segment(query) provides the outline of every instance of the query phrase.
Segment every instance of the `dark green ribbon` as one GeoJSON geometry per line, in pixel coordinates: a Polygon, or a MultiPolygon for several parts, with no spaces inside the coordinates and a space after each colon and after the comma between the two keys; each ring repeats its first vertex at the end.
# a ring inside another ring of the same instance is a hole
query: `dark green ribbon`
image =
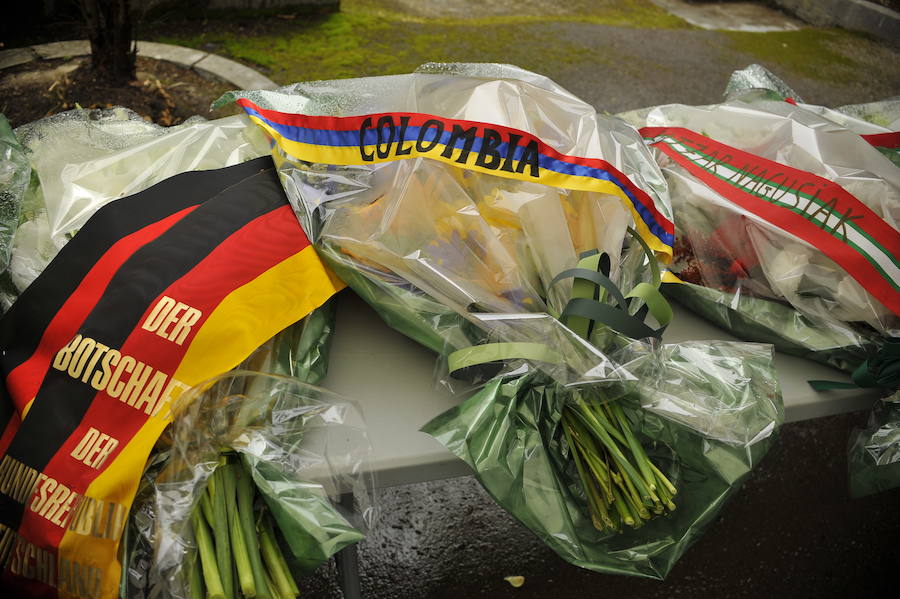
{"type": "Polygon", "coordinates": [[[811,387],[818,391],[840,389],[873,388],[883,388],[893,390],[900,388],[900,338],[892,338],[885,341],[881,349],[858,366],[851,375],[852,383],[820,380],[812,380],[808,381],[811,387]]]}
{"type": "Polygon", "coordinates": [[[574,278],[572,297],[559,316],[575,332],[585,339],[590,337],[595,322],[600,322],[615,331],[635,339],[654,337],[660,338],[672,318],[671,307],[659,291],[661,274],[653,252],[633,229],[629,227],[628,232],[640,244],[650,263],[652,283],[639,283],[627,294],[623,295],[617,286],[610,280],[611,262],[607,254],[600,254],[595,250],[582,254],[576,268],[567,270],[554,277],[550,286],[566,278],[574,278]],[[644,323],[644,319],[649,312],[659,322],[660,328],[654,329],[644,323]],[[641,307],[632,315],[628,310],[628,298],[642,303],[641,307]],[[603,302],[604,291],[616,301],[617,307],[603,302]]]}
{"type": "Polygon", "coordinates": [[[564,271],[557,275],[550,283],[551,287],[558,282],[567,278],[574,278],[591,282],[607,291],[615,300],[621,309],[626,310],[628,305],[625,297],[614,283],[605,275],[601,272],[584,268],[572,268],[564,271]]]}
{"type": "Polygon", "coordinates": [[[636,339],[661,336],[663,329],[656,330],[648,326],[640,319],[630,315],[625,311],[592,299],[582,298],[572,298],[567,304],[561,315],[566,320],[571,316],[581,317],[591,321],[600,322],[612,329],[629,337],[636,339]]]}
{"type": "MultiPolygon", "coordinates": [[[[581,254],[575,268],[565,270],[553,278],[547,289],[565,279],[574,279],[571,298],[557,318],[564,321],[570,329],[584,339],[589,339],[595,323],[599,322],[613,330],[634,339],[661,337],[672,318],[671,307],[659,291],[661,273],[653,252],[633,229],[629,227],[628,232],[640,244],[650,263],[652,283],[639,282],[628,294],[623,294],[609,277],[611,270],[611,260],[608,254],[593,250],[581,254]],[[649,312],[659,323],[661,328],[655,329],[645,324],[644,319],[649,312]],[[629,313],[629,298],[642,304],[634,314],[629,313]],[[607,294],[615,301],[616,305],[607,304],[602,301],[607,294]]],[[[461,349],[451,353],[448,357],[449,372],[456,372],[476,365],[510,359],[526,359],[560,364],[564,359],[557,352],[540,343],[491,343],[461,349]]]]}

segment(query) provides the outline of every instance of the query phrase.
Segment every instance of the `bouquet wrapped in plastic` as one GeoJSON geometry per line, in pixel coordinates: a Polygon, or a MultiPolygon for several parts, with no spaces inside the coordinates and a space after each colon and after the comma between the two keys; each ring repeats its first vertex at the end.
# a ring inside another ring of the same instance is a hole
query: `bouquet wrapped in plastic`
{"type": "MultiPolygon", "coordinates": [[[[880,127],[846,116],[836,123],[835,112],[786,101],[772,89],[744,89],[738,84],[760,70],[752,69],[734,74],[731,99],[724,104],[704,107],[669,105],[628,113],[621,116],[638,127],[651,145],[668,181],[679,232],[672,271],[687,284],[669,287],[668,291],[707,317],[744,338],[775,343],[778,349],[852,371],[900,330],[900,268],[896,259],[900,252],[900,170],[858,131],[874,131],[880,127]]],[[[777,87],[791,100],[795,96],[781,84],[777,87]]]]}
{"type": "Polygon", "coordinates": [[[363,530],[372,519],[372,480],[364,473],[369,447],[359,409],[347,400],[293,378],[238,370],[221,376],[191,391],[184,411],[177,416],[168,437],[170,456],[148,488],[151,501],[141,506],[135,531],[152,542],[153,557],[145,596],[188,598],[205,589],[215,595],[216,584],[227,589],[226,596],[298,596],[296,580],[339,550],[363,538],[363,530]],[[341,496],[352,497],[352,503],[338,501],[341,496]]]}
{"type": "MultiPolygon", "coordinates": [[[[258,392],[266,386],[278,383],[295,392],[298,406],[302,396],[309,404],[303,410],[308,416],[315,413],[311,408],[317,398],[335,398],[310,387],[325,377],[334,323],[334,302],[330,301],[302,320],[279,333],[259,348],[234,371],[222,377],[243,377],[247,387],[258,392]],[[292,387],[283,381],[282,376],[301,383],[292,387]]],[[[161,470],[169,467],[175,433],[170,427],[160,438],[144,470],[123,536],[121,557],[123,565],[123,574],[120,585],[120,597],[133,599],[159,596],[167,587],[160,580],[155,554],[161,542],[156,514],[158,509],[157,482],[161,470]]],[[[341,491],[349,496],[361,491],[359,502],[346,508],[352,521],[359,525],[371,522],[372,507],[362,508],[371,503],[370,483],[365,481],[365,494],[357,486],[341,491]]],[[[359,425],[356,407],[340,399],[338,413],[348,410],[353,416],[334,422],[335,430],[359,425]]],[[[299,570],[295,562],[291,572],[301,575],[312,569],[319,561],[314,558],[325,550],[312,548],[303,552],[307,560],[299,570]]],[[[353,459],[363,460],[368,446],[362,430],[352,432],[360,439],[360,446],[352,448],[355,457],[335,456],[336,460],[353,459]]],[[[360,473],[336,472],[333,479],[340,481],[344,477],[362,477],[360,473]]],[[[264,418],[272,415],[264,410],[255,415],[260,419],[253,426],[266,426],[264,418]]],[[[302,440],[303,426],[295,421],[293,435],[302,440]]],[[[185,538],[183,551],[189,552],[193,541],[185,538]]],[[[266,406],[264,398],[255,397],[255,405],[266,406]]],[[[196,389],[189,397],[207,397],[196,389]]],[[[176,576],[169,584],[186,584],[176,576]]],[[[184,488],[182,492],[202,495],[191,488],[184,488]]],[[[190,452],[200,451],[198,447],[191,447],[190,452]]],[[[200,563],[195,560],[191,562],[192,568],[200,563]]],[[[197,483],[193,479],[185,483],[191,485],[197,483]]],[[[317,466],[316,471],[320,474],[323,466],[317,466]]],[[[307,477],[305,470],[297,476],[307,477]]],[[[226,388],[219,384],[218,391],[226,388]]]]}
{"type": "Polygon", "coordinates": [[[125,107],[105,110],[71,110],[18,127],[8,138],[21,145],[18,151],[10,145],[10,158],[4,162],[4,172],[17,168],[16,185],[10,187],[2,225],[9,231],[3,234],[2,251],[8,253],[0,279],[0,307],[6,309],[99,208],[117,199],[137,193],[179,173],[227,167],[266,155],[268,150],[265,140],[241,115],[212,121],[195,116],[179,126],[166,128],[148,122],[125,107]],[[29,169],[34,174],[29,185],[29,169]]]}
{"type": "Polygon", "coordinates": [[[186,390],[232,368],[254,354],[253,368],[314,381],[324,373],[333,313],[326,300],[343,285],[326,270],[302,233],[279,182],[263,136],[239,116],[210,122],[199,119],[169,130],[150,125],[123,109],[107,111],[71,111],[17,129],[15,139],[3,135],[3,187],[14,203],[11,259],[3,277],[3,301],[12,305],[0,321],[2,385],[0,389],[0,461],[13,486],[0,503],[5,581],[11,592],[39,595],[72,592],[110,596],[120,583],[120,541],[145,461],[158,462],[168,454],[150,454],[186,390]],[[5,558],[30,552],[59,563],[59,569],[24,568],[22,560],[5,558]],[[27,186],[29,162],[35,175],[27,186]]]}
{"type": "Polygon", "coordinates": [[[300,84],[272,92],[234,92],[221,100],[236,100],[275,141],[273,151],[283,185],[304,228],[327,263],[392,326],[441,355],[445,384],[475,386],[475,395],[423,428],[469,464],[489,494],[566,559],[593,570],[662,578],[763,455],[782,421],[782,409],[768,346],[726,342],[662,344],[658,340],[672,314],[658,290],[661,278],[658,261],[671,253],[672,227],[664,181],[636,132],[614,119],[605,118],[548,79],[508,65],[426,65],[411,75],[300,84]]]}
{"type": "MultiPolygon", "coordinates": [[[[900,104],[897,100],[833,109],[803,103],[794,91],[763,68],[755,65],[732,75],[725,104],[701,107],[666,105],[620,115],[642,131],[666,177],[675,210],[678,233],[672,270],[683,282],[665,286],[665,293],[743,339],[773,343],[777,349],[836,367],[852,375],[853,383],[812,382],[820,390],[858,386],[900,389],[900,356],[896,339],[900,331],[900,171],[895,162],[900,142],[900,104]]],[[[851,463],[885,467],[900,459],[890,435],[875,435],[851,446],[851,463]],[[875,463],[859,448],[880,445],[875,463]]],[[[895,411],[888,405],[879,414],[887,427],[895,411]]]]}

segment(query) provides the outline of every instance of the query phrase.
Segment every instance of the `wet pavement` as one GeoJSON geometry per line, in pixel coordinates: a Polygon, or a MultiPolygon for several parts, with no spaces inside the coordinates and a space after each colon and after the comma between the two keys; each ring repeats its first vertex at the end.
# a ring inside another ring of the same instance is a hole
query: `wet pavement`
{"type": "MultiPolygon", "coordinates": [[[[489,499],[472,476],[385,489],[380,492],[381,518],[359,546],[362,594],[366,599],[488,597],[526,599],[553,597],[655,599],[679,597],[753,598],[764,597],[819,598],[896,597],[897,568],[900,561],[900,489],[854,500],[847,492],[846,445],[850,430],[865,423],[865,415],[856,413],[785,425],[778,443],[716,521],[676,566],[665,582],[593,573],[567,564],[489,499]],[[525,576],[525,585],[515,589],[503,579],[512,575],[525,576]]],[[[337,568],[332,561],[304,580],[303,597],[341,599],[337,568]]]]}
{"type": "Polygon", "coordinates": [[[704,29],[757,32],[794,31],[804,27],[804,23],[764,4],[749,2],[691,2],[684,0],[650,0],[656,5],[696,26],[704,29]]]}
{"type": "Polygon", "coordinates": [[[426,61],[506,62],[546,75],[601,111],[613,113],[664,103],[706,104],[720,102],[731,72],[753,63],[761,64],[783,79],[807,102],[832,106],[875,101],[900,94],[900,57],[897,50],[867,37],[835,29],[810,27],[761,2],[686,2],[682,0],[572,1],[506,0],[485,3],[468,0],[351,0],[347,7],[375,4],[406,15],[407,20],[395,21],[398,54],[403,54],[409,63],[403,73],[426,61]],[[427,38],[427,44],[403,46],[403,41],[427,38]]]}

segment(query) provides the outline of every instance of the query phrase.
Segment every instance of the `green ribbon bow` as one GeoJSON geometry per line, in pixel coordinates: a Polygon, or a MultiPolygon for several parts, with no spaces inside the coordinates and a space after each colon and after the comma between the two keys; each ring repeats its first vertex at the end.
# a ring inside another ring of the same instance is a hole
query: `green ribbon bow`
{"type": "Polygon", "coordinates": [[[881,349],[862,363],[851,375],[853,383],[819,380],[812,380],[808,381],[811,387],[818,391],[838,389],[871,388],[875,387],[893,390],[900,388],[900,338],[891,338],[886,341],[881,349]]]}
{"type": "MultiPolygon", "coordinates": [[[[594,250],[583,253],[575,268],[565,270],[554,277],[547,289],[565,279],[574,278],[571,296],[561,314],[555,316],[580,337],[589,340],[597,322],[633,339],[652,337],[660,338],[672,319],[672,309],[659,290],[661,282],[661,271],[652,250],[630,226],[628,232],[638,242],[649,259],[652,283],[641,282],[624,295],[610,278],[611,260],[608,254],[594,250]],[[660,326],[654,329],[644,322],[648,313],[656,319],[660,326]],[[602,301],[610,297],[614,300],[615,306],[602,301]]],[[[452,372],[478,364],[508,359],[528,359],[560,364],[563,358],[554,350],[541,343],[490,343],[465,348],[452,352],[448,357],[448,368],[452,372]]]]}

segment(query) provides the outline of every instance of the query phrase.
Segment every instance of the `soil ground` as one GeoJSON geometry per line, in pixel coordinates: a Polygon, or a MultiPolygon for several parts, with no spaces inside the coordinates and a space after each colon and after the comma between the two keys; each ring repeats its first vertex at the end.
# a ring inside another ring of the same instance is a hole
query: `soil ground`
{"type": "Polygon", "coordinates": [[[52,114],[74,108],[106,108],[114,106],[125,106],[157,124],[168,126],[178,124],[190,116],[199,114],[211,119],[229,114],[234,110],[225,108],[209,113],[210,102],[234,86],[166,61],[137,57],[136,80],[125,86],[108,86],[99,84],[91,78],[87,65],[89,56],[51,60],[35,61],[0,71],[0,113],[4,114],[15,127],[52,114]]]}

